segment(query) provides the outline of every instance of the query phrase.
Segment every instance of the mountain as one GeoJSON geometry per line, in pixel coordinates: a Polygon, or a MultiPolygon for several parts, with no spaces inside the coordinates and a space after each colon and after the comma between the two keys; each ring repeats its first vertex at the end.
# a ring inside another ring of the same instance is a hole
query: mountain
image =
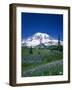
{"type": "MultiPolygon", "coordinates": [[[[39,45],[48,46],[54,45],[58,45],[58,40],[57,40],[53,38],[49,35],[45,33],[37,32],[39,33],[35,33],[35,34],[31,36],[26,39],[23,39],[21,43],[22,43],[22,46],[34,47],[39,45]]],[[[62,41],[60,41],[61,43],[62,45],[62,41]]]]}

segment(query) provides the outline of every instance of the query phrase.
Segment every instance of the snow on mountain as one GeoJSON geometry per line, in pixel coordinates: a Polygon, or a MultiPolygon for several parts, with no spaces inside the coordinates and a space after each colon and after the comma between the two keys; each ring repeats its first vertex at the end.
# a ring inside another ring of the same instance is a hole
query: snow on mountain
{"type": "MultiPolygon", "coordinates": [[[[35,33],[35,34],[31,36],[26,39],[22,40],[21,44],[22,42],[22,46],[25,46],[32,47],[30,46],[34,47],[41,44],[44,44],[45,46],[56,45],[58,44],[58,40],[53,39],[51,36],[45,33],[43,33],[37,32],[39,33],[35,33]]],[[[62,45],[62,40],[61,43],[62,45]]]]}

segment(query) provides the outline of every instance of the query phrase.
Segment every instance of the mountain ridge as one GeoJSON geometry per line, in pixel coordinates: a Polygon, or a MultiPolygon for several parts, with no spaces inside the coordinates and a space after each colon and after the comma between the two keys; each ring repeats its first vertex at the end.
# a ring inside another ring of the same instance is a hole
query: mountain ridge
{"type": "MultiPolygon", "coordinates": [[[[45,46],[58,45],[58,41],[59,40],[55,39],[48,34],[46,33],[37,32],[36,34],[35,32],[35,34],[31,36],[26,39],[23,39],[21,43],[22,46],[33,47],[38,46],[36,45],[44,44],[45,46]]],[[[63,41],[60,41],[61,45],[63,44],[63,41]]]]}

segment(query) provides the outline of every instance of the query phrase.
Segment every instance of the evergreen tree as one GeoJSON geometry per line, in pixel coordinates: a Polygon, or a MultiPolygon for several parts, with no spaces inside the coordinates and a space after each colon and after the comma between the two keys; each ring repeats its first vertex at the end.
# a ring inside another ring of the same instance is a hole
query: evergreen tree
{"type": "Polygon", "coordinates": [[[33,54],[33,51],[31,46],[29,52],[31,54],[33,54]]]}
{"type": "Polygon", "coordinates": [[[60,35],[58,35],[58,46],[60,46],[60,35]]]}

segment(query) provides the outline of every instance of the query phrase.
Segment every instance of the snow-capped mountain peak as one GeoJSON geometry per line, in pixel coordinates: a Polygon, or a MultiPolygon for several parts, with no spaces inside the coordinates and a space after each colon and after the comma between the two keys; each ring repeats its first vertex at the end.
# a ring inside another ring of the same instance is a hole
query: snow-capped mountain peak
{"type": "Polygon", "coordinates": [[[40,39],[43,38],[41,39],[45,38],[45,39],[49,38],[49,35],[45,33],[43,33],[37,32],[39,33],[35,33],[33,36],[34,39],[40,39]]]}
{"type": "Polygon", "coordinates": [[[45,33],[38,32],[36,33],[35,34],[31,36],[26,39],[22,40],[22,46],[34,47],[38,45],[43,44],[47,46],[53,45],[57,45],[58,44],[58,40],[53,39],[51,36],[45,33]]]}

